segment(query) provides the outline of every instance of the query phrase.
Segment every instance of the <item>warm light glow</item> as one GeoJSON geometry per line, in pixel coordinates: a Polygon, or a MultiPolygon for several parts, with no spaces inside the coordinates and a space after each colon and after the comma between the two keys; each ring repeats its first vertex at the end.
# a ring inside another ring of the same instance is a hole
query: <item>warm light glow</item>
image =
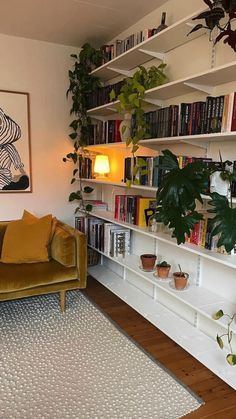
{"type": "Polygon", "coordinates": [[[94,172],[100,175],[104,175],[110,173],[109,160],[107,155],[98,155],[95,157],[94,172]]]}

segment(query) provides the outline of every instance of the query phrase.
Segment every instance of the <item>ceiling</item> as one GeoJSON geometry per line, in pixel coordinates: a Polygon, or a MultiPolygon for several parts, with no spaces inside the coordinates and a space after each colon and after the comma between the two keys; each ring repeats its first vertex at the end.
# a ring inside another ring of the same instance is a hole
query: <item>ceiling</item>
{"type": "Polygon", "coordinates": [[[96,46],[108,41],[120,33],[138,20],[166,2],[167,0],[75,0],[1,0],[0,25],[0,33],[28,38],[72,46],[80,46],[85,42],[89,42],[96,46]]]}

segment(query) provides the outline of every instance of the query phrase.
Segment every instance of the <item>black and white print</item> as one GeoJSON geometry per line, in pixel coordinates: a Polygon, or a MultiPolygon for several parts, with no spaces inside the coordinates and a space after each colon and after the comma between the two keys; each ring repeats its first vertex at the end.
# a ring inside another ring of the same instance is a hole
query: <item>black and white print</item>
{"type": "Polygon", "coordinates": [[[30,171],[30,161],[28,117],[28,95],[23,93],[0,91],[0,192],[17,192],[22,191],[27,192],[31,192],[30,171]]]}

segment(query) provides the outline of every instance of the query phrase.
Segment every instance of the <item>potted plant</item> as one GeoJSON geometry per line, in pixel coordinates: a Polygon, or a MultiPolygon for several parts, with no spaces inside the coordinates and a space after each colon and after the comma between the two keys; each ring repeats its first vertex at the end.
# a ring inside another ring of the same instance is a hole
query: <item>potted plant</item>
{"type": "Polygon", "coordinates": [[[203,0],[209,9],[201,13],[192,20],[204,20],[205,24],[198,23],[197,25],[193,27],[189,34],[198,30],[202,28],[209,30],[210,34],[210,39],[211,41],[211,36],[214,29],[217,29],[218,33],[214,41],[215,44],[224,38],[224,43],[227,43],[236,53],[236,30],[232,28],[232,23],[236,16],[236,0],[203,0]]]}
{"type": "MultiPolygon", "coordinates": [[[[165,73],[166,64],[162,63],[158,67],[152,66],[148,69],[142,66],[139,66],[138,70],[134,73],[132,77],[128,77],[125,81],[124,85],[122,86],[120,94],[116,97],[114,90],[111,91],[110,96],[110,100],[119,100],[117,107],[118,112],[121,112],[125,114],[125,119],[123,124],[121,124],[122,129],[121,136],[125,134],[126,140],[126,144],[127,146],[131,145],[131,152],[134,157],[139,148],[138,142],[147,137],[147,125],[145,121],[144,101],[145,91],[162,84],[167,81],[167,77],[165,73]],[[132,125],[132,130],[130,126],[130,125],[132,125]],[[131,121],[132,117],[133,124],[131,121]]],[[[128,187],[132,183],[139,184],[139,174],[142,175],[147,174],[146,163],[143,159],[137,158],[134,164],[132,180],[125,180],[128,187]]]]}
{"type": "Polygon", "coordinates": [[[162,279],[164,279],[168,278],[169,272],[171,267],[172,266],[165,261],[162,261],[156,265],[157,271],[157,276],[162,279]]]}
{"type": "Polygon", "coordinates": [[[146,271],[152,271],[154,268],[156,260],[156,255],[154,254],[142,254],[141,256],[140,254],[141,264],[141,268],[146,271]]]}
{"type": "Polygon", "coordinates": [[[236,355],[233,351],[231,341],[232,341],[233,333],[231,329],[231,324],[235,321],[236,317],[236,313],[235,312],[232,316],[228,315],[230,314],[224,313],[222,309],[218,311],[212,316],[214,320],[218,320],[222,318],[222,317],[226,317],[228,319],[227,326],[227,332],[221,335],[217,335],[216,340],[220,348],[223,349],[224,347],[224,343],[223,339],[226,338],[230,351],[230,352],[226,357],[227,362],[232,366],[236,365],[236,355]]]}
{"type": "Polygon", "coordinates": [[[180,265],[178,265],[179,267],[179,271],[173,273],[174,283],[175,288],[179,290],[185,289],[188,283],[189,274],[185,272],[183,272],[180,265]]]}

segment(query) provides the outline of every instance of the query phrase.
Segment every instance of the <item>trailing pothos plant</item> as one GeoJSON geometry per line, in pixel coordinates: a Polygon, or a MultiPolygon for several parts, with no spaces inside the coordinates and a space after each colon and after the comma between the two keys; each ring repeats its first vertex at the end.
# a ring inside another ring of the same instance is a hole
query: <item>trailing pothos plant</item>
{"type": "MultiPolygon", "coordinates": [[[[147,125],[144,114],[144,101],[145,91],[152,88],[163,84],[167,81],[167,77],[165,73],[166,64],[162,63],[158,66],[151,66],[148,70],[143,66],[139,66],[137,70],[132,77],[126,78],[124,84],[121,89],[120,93],[117,98],[114,90],[111,91],[110,96],[110,100],[119,100],[117,107],[118,112],[123,113],[127,113],[132,116],[134,123],[132,129],[131,136],[127,138],[126,143],[127,146],[131,146],[131,152],[134,157],[139,148],[139,141],[148,137],[147,132],[147,125]]],[[[138,158],[134,167],[133,170],[134,183],[138,184],[139,182],[137,174],[143,175],[146,174],[146,163],[143,158],[138,158]]],[[[124,124],[122,133],[126,131],[126,126],[124,124]]],[[[133,181],[127,180],[127,186],[133,181]]]]}
{"type": "Polygon", "coordinates": [[[214,41],[215,44],[224,38],[224,43],[227,44],[236,52],[236,31],[232,27],[232,23],[236,16],[236,0],[203,0],[209,9],[201,13],[192,20],[203,20],[206,22],[203,24],[200,23],[193,27],[190,33],[198,31],[200,29],[204,28],[209,30],[211,34],[214,29],[218,29],[218,33],[219,32],[214,41]]]}
{"type": "MultiPolygon", "coordinates": [[[[210,174],[217,170],[213,163],[209,168],[203,161],[197,161],[189,163],[183,168],[179,168],[179,164],[175,155],[168,150],[163,150],[163,160],[161,165],[161,169],[165,174],[161,185],[157,193],[157,208],[155,214],[155,218],[166,225],[173,230],[172,236],[176,238],[178,244],[184,243],[187,235],[189,236],[194,227],[203,217],[202,213],[196,210],[196,205],[197,201],[203,204],[202,194],[206,193],[206,188],[210,174]]],[[[214,214],[214,218],[209,218],[209,222],[212,230],[211,232],[212,236],[219,236],[217,247],[224,246],[227,252],[230,252],[234,247],[236,243],[236,208],[233,208],[232,201],[228,201],[226,197],[215,192],[210,194],[211,200],[208,204],[214,207],[207,212],[214,214]]],[[[236,178],[234,171],[225,169],[232,163],[227,161],[223,163],[221,174],[222,179],[229,181],[232,189],[232,183],[236,178]]]]}
{"type": "Polygon", "coordinates": [[[224,317],[228,319],[227,326],[227,332],[221,335],[217,334],[216,339],[217,343],[222,350],[224,347],[224,339],[226,339],[228,345],[230,350],[230,352],[226,357],[227,362],[232,366],[236,365],[236,353],[234,353],[232,347],[232,343],[233,333],[231,327],[232,323],[235,322],[236,317],[236,313],[235,313],[231,316],[223,311],[224,310],[220,309],[212,316],[214,320],[218,320],[224,317]]]}
{"type": "Polygon", "coordinates": [[[98,89],[101,85],[99,79],[91,74],[93,68],[101,64],[102,58],[102,52],[93,48],[90,44],[87,43],[83,45],[79,55],[71,54],[71,56],[74,60],[73,68],[69,72],[69,87],[67,91],[67,97],[71,96],[72,106],[70,110],[70,115],[74,115],[74,118],[69,126],[71,130],[69,136],[73,143],[73,151],[67,154],[63,159],[64,162],[70,162],[74,164],[73,174],[71,184],[72,184],[79,180],[79,189],[75,192],[70,193],[69,197],[69,201],[79,200],[80,204],[76,211],[80,208],[90,211],[92,209],[90,205],[84,206],[83,201],[83,194],[92,192],[94,190],[87,186],[83,188],[82,183],[80,166],[81,168],[85,157],[89,153],[84,147],[87,145],[91,120],[87,113],[89,95],[98,89]],[[75,177],[79,174],[78,178],[75,177]]]}

